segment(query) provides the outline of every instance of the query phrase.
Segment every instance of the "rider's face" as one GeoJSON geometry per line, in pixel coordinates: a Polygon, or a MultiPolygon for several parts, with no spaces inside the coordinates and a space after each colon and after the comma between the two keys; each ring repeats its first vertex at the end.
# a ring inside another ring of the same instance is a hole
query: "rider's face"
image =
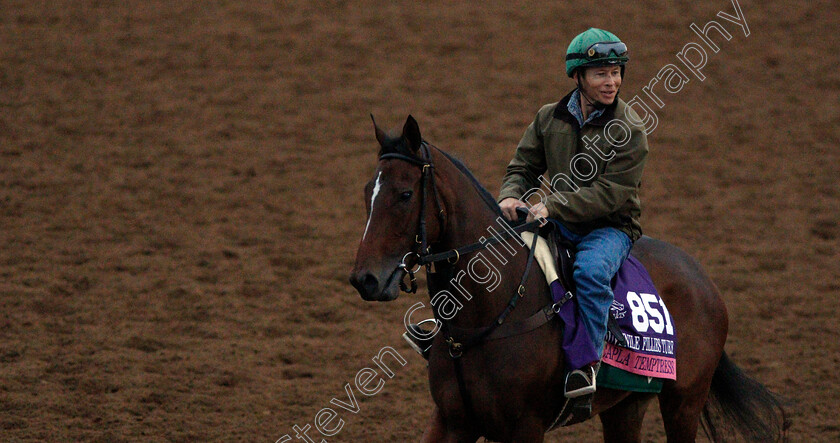
{"type": "Polygon", "coordinates": [[[606,105],[610,105],[614,102],[622,81],[621,74],[621,68],[618,66],[608,66],[606,67],[598,67],[586,69],[580,83],[584,93],[592,99],[606,105]]]}

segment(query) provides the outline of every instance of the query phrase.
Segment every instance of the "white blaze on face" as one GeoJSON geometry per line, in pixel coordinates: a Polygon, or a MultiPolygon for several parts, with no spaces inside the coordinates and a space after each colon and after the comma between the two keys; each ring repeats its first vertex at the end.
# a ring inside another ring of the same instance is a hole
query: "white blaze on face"
{"type": "Polygon", "coordinates": [[[382,171],[380,171],[377,177],[372,193],[370,207],[370,213],[363,236],[363,241],[366,236],[370,223],[372,219],[374,208],[374,203],[379,191],[381,187],[380,179],[381,177],[382,171]]]}

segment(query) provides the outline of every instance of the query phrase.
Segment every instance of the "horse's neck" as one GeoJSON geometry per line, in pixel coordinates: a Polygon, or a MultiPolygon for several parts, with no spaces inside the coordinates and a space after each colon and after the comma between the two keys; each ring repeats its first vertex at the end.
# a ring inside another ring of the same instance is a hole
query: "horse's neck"
{"type": "MultiPolygon", "coordinates": [[[[487,326],[495,320],[516,292],[526,266],[528,250],[517,233],[515,238],[508,234],[504,244],[497,244],[492,249],[487,248],[460,258],[454,266],[451,295],[458,298],[462,306],[450,323],[456,326],[471,328],[487,326]]],[[[470,180],[447,160],[445,168],[441,168],[441,191],[447,214],[447,223],[443,240],[439,246],[441,251],[455,249],[495,235],[505,235],[505,229],[496,212],[487,206],[470,180]]],[[[529,301],[516,308],[520,311],[532,310],[529,301]]],[[[537,272],[533,267],[530,272],[537,272]]]]}

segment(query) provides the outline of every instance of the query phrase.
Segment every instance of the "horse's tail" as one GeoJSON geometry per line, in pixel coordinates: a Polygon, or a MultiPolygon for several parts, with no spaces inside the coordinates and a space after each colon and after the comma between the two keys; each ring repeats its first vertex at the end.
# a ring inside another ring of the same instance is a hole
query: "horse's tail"
{"type": "Polygon", "coordinates": [[[752,441],[783,441],[786,437],[786,431],[790,424],[786,417],[782,399],[755,380],[749,377],[731,361],[728,355],[724,352],[714,373],[711,385],[710,394],[702,413],[701,424],[709,439],[716,442],[724,440],[723,430],[736,430],[745,438],[752,441]]]}

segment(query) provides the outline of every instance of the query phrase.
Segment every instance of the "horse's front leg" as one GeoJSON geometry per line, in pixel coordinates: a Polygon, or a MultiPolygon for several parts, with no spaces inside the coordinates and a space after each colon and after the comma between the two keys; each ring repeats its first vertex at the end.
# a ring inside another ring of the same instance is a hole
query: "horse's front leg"
{"type": "Polygon", "coordinates": [[[459,433],[449,429],[445,426],[443,418],[439,408],[435,406],[428,426],[421,439],[421,443],[474,443],[478,437],[471,437],[465,434],[459,433]]]}

